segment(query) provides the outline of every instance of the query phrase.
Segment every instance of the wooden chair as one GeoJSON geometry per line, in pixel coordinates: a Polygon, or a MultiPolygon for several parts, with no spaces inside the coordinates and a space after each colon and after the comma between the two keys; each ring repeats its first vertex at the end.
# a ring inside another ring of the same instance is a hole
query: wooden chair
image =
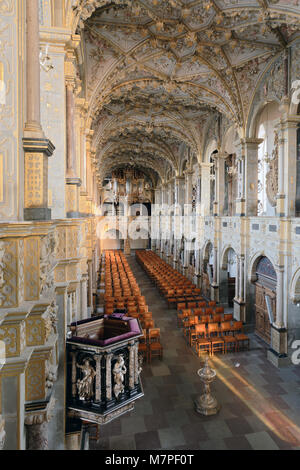
{"type": "Polygon", "coordinates": [[[221,323],[223,319],[223,315],[221,314],[213,314],[213,316],[212,317],[214,322],[217,323],[221,323]]]}
{"type": "Polygon", "coordinates": [[[240,331],[240,333],[234,333],[234,336],[237,342],[237,351],[239,351],[243,349],[248,349],[249,351],[250,345],[250,339],[243,331],[243,326],[242,322],[235,322],[234,325],[236,329],[235,331],[240,331]]]}
{"type": "Polygon", "coordinates": [[[189,331],[189,344],[192,348],[195,345],[198,339],[205,338],[206,334],[206,325],[203,323],[200,323],[196,324],[194,329],[189,331]]]}
{"type": "Polygon", "coordinates": [[[153,356],[157,356],[161,359],[162,359],[163,353],[163,348],[160,342],[160,329],[158,328],[152,328],[150,329],[149,330],[149,362],[151,362],[153,356]]]}
{"type": "Polygon", "coordinates": [[[146,360],[146,362],[149,362],[149,358],[148,355],[149,351],[147,338],[147,334],[146,330],[143,330],[143,338],[142,336],[139,340],[139,345],[138,349],[139,353],[141,353],[146,360]]]}
{"type": "Polygon", "coordinates": [[[216,307],[216,301],[209,301],[208,304],[209,307],[216,307]]]}
{"type": "Polygon", "coordinates": [[[208,336],[211,342],[211,352],[212,356],[215,352],[221,351],[223,354],[224,352],[224,340],[223,338],[219,336],[219,331],[220,331],[217,323],[210,323],[212,324],[208,324],[208,336]]]}

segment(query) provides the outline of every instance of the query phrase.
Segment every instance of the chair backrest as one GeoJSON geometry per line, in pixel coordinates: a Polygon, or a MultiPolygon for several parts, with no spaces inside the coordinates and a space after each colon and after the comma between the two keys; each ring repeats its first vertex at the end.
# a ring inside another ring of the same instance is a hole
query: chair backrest
{"type": "Polygon", "coordinates": [[[188,302],[187,305],[188,308],[196,308],[197,304],[196,302],[188,302]]]}
{"type": "Polygon", "coordinates": [[[224,313],[224,321],[229,321],[233,320],[233,314],[228,314],[224,313]]]}
{"type": "Polygon", "coordinates": [[[193,310],[195,315],[203,315],[204,313],[203,309],[201,308],[196,308],[193,310]]]}
{"type": "Polygon", "coordinates": [[[219,332],[219,328],[217,323],[209,323],[208,326],[208,334],[211,335],[213,333],[217,333],[219,332]]]}
{"type": "Polygon", "coordinates": [[[213,314],[213,321],[219,323],[222,321],[222,315],[220,314],[213,314]]]}
{"type": "Polygon", "coordinates": [[[205,323],[197,323],[199,324],[195,325],[195,333],[198,334],[206,334],[206,327],[205,323]]]}
{"type": "Polygon", "coordinates": [[[150,328],[149,331],[149,338],[150,342],[152,340],[159,340],[160,338],[160,328],[150,328]]]}
{"type": "Polygon", "coordinates": [[[149,329],[154,328],[154,321],[152,320],[145,320],[144,323],[145,326],[144,327],[145,329],[149,329]]]}
{"type": "Polygon", "coordinates": [[[205,301],[202,301],[198,302],[198,307],[201,308],[205,308],[206,306],[206,302],[205,301]]]}
{"type": "Polygon", "coordinates": [[[206,308],[205,309],[205,314],[209,315],[213,314],[213,309],[210,307],[206,308]]]}
{"type": "Polygon", "coordinates": [[[242,321],[235,321],[233,324],[233,326],[234,330],[238,331],[242,331],[243,327],[243,325],[242,321]]]}
{"type": "Polygon", "coordinates": [[[209,301],[208,304],[209,307],[215,307],[216,305],[216,301],[209,301]]]}
{"type": "Polygon", "coordinates": [[[220,327],[222,332],[223,331],[228,331],[232,328],[231,327],[230,321],[222,321],[220,327]]]}
{"type": "Polygon", "coordinates": [[[224,307],[216,307],[215,309],[215,313],[224,313],[224,307]]]}
{"type": "Polygon", "coordinates": [[[177,303],[177,310],[181,310],[186,308],[186,303],[177,303]]]}

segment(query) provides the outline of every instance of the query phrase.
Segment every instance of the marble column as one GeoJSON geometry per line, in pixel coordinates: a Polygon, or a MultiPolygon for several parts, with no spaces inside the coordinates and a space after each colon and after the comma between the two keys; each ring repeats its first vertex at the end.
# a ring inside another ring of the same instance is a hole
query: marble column
{"type": "Polygon", "coordinates": [[[40,49],[39,26],[39,0],[27,0],[26,3],[26,122],[24,132],[24,137],[28,137],[30,138],[34,136],[41,139],[45,138],[40,121],[40,64],[39,59],[40,49]]]}
{"type": "Polygon", "coordinates": [[[241,255],[239,259],[240,265],[239,274],[240,272],[239,285],[239,296],[240,302],[244,302],[244,269],[245,271],[244,262],[244,255],[241,255]]]}
{"type": "Polygon", "coordinates": [[[218,302],[219,298],[219,294],[218,277],[218,249],[215,245],[213,249],[214,250],[213,265],[213,279],[211,287],[211,299],[214,300],[218,302]]]}
{"type": "Polygon", "coordinates": [[[81,297],[80,295],[81,301],[81,313],[80,315],[81,319],[85,319],[88,318],[87,303],[87,275],[83,275],[81,281],[80,280],[81,290],[81,297]]]}
{"type": "Polygon", "coordinates": [[[278,142],[279,146],[278,147],[278,192],[276,198],[277,199],[276,210],[278,216],[282,217],[285,215],[284,202],[285,197],[284,190],[284,148],[285,140],[281,135],[281,137],[278,142]]]}
{"type": "Polygon", "coordinates": [[[258,197],[258,149],[259,145],[263,142],[263,139],[248,139],[243,140],[245,160],[244,176],[245,194],[245,212],[246,216],[257,216],[258,197]]]}
{"type": "Polygon", "coordinates": [[[213,215],[216,216],[222,216],[224,209],[224,199],[225,177],[225,159],[226,155],[220,153],[215,155],[215,173],[216,177],[215,182],[215,195],[213,215]]]}
{"type": "Polygon", "coordinates": [[[284,268],[279,266],[276,270],[277,277],[276,296],[276,318],[275,325],[278,329],[283,328],[284,328],[283,311],[283,305],[284,291],[283,293],[284,285],[284,268]]]}
{"type": "Polygon", "coordinates": [[[212,164],[210,163],[202,163],[201,166],[201,216],[208,216],[210,213],[210,173],[212,164]]]}
{"type": "Polygon", "coordinates": [[[87,262],[88,266],[88,301],[89,313],[92,314],[93,310],[93,277],[92,260],[88,260],[87,262]]]}
{"type": "Polygon", "coordinates": [[[47,220],[51,219],[51,211],[48,207],[48,159],[53,153],[55,148],[51,142],[45,138],[40,121],[40,77],[39,48],[40,44],[39,33],[39,4],[38,0],[28,0],[26,3],[26,104],[26,121],[24,129],[23,147],[24,151],[24,220],[47,220]]]}
{"type": "Polygon", "coordinates": [[[288,117],[281,121],[281,132],[279,142],[278,180],[277,212],[278,216],[295,217],[296,186],[297,182],[297,131],[300,121],[300,116],[294,116],[292,117],[288,117]]]}
{"type": "Polygon", "coordinates": [[[80,41],[80,37],[76,35],[72,35],[70,40],[67,45],[66,50],[66,72],[65,76],[66,86],[66,127],[67,135],[66,139],[67,143],[66,176],[66,216],[69,218],[76,218],[80,216],[79,209],[79,188],[81,185],[81,180],[78,176],[77,171],[77,157],[75,132],[80,132],[80,129],[77,129],[77,122],[75,118],[75,97],[74,95],[76,87],[76,73],[74,65],[75,57],[75,50],[79,45],[80,41]]]}
{"type": "Polygon", "coordinates": [[[236,269],[237,269],[236,273],[235,284],[235,297],[233,302],[234,304],[234,320],[246,322],[245,296],[245,259],[244,255],[239,255],[241,256],[237,256],[236,269]]]}
{"type": "Polygon", "coordinates": [[[75,158],[75,144],[74,121],[75,121],[74,116],[75,110],[74,91],[75,83],[70,80],[66,82],[66,112],[67,120],[66,118],[67,128],[67,157],[66,174],[66,178],[71,179],[77,177],[75,170],[76,161],[75,158]]]}

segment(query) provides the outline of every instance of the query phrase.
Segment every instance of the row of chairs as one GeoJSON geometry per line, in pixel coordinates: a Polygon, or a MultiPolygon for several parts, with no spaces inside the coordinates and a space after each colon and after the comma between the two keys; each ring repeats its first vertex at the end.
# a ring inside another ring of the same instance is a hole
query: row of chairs
{"type": "Polygon", "coordinates": [[[238,351],[244,348],[249,348],[250,341],[248,336],[244,334],[242,322],[237,322],[233,320],[233,315],[224,313],[224,308],[217,305],[216,301],[205,301],[201,295],[201,291],[194,286],[191,287],[189,282],[183,280],[181,275],[168,265],[152,252],[137,252],[137,259],[144,269],[154,281],[170,305],[173,303],[177,306],[177,322],[179,327],[182,327],[184,335],[189,343],[196,351],[200,355],[203,351],[213,355],[217,351],[224,353],[231,351],[238,351]]]}
{"type": "Polygon", "coordinates": [[[227,314],[222,312],[223,308],[222,307],[218,308],[218,306],[214,311],[212,308],[200,309],[193,309],[195,310],[187,309],[178,312],[177,317],[177,323],[178,327],[182,327],[184,322],[191,318],[195,317],[200,318],[202,323],[211,323],[224,321],[229,321],[233,320],[233,315],[228,313],[227,314]]]}
{"type": "Polygon", "coordinates": [[[136,304],[142,309],[146,310],[146,305],[144,297],[141,294],[139,287],[135,278],[123,253],[118,251],[106,251],[105,256],[105,293],[104,297],[105,303],[105,313],[109,314],[113,313],[114,309],[124,309],[130,302],[129,298],[136,306],[136,304]]]}
{"type": "Polygon", "coordinates": [[[249,349],[250,343],[249,337],[243,333],[243,327],[242,322],[221,322],[221,324],[215,323],[208,323],[210,324],[201,323],[197,324],[194,329],[189,331],[189,340],[190,344],[196,351],[199,356],[204,352],[212,355],[216,352],[221,352],[223,353],[240,351],[242,349],[249,349]]]}
{"type": "Polygon", "coordinates": [[[158,256],[154,253],[150,251],[138,251],[136,254],[136,259],[156,285],[161,294],[165,297],[169,305],[176,304],[181,301],[183,302],[187,299],[194,301],[199,301],[204,299],[201,296],[201,290],[197,288],[194,284],[183,275],[178,272],[170,266],[158,256]]]}
{"type": "Polygon", "coordinates": [[[160,341],[160,328],[150,328],[148,329],[143,329],[143,336],[140,340],[139,347],[139,351],[144,357],[149,364],[153,357],[158,356],[161,360],[163,356],[163,348],[160,341]]]}
{"type": "Polygon", "coordinates": [[[105,256],[105,292],[104,296],[105,304],[105,314],[112,314],[116,309],[121,310],[125,310],[128,315],[139,320],[143,329],[143,337],[140,339],[139,350],[145,357],[147,362],[151,361],[153,356],[159,356],[161,360],[163,350],[160,341],[160,329],[155,327],[154,321],[147,305],[145,297],[141,295],[137,282],[123,253],[116,251],[106,251],[105,256]]]}

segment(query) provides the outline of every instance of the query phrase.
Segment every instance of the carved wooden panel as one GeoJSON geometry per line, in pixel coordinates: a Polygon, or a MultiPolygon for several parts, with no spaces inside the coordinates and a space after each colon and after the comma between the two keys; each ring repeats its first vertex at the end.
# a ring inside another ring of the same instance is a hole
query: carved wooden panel
{"type": "Polygon", "coordinates": [[[276,292],[256,282],[255,297],[255,318],[256,322],[255,327],[255,332],[270,345],[271,339],[271,328],[265,297],[267,295],[269,296],[271,301],[271,305],[274,317],[274,322],[276,319],[276,292]]]}

